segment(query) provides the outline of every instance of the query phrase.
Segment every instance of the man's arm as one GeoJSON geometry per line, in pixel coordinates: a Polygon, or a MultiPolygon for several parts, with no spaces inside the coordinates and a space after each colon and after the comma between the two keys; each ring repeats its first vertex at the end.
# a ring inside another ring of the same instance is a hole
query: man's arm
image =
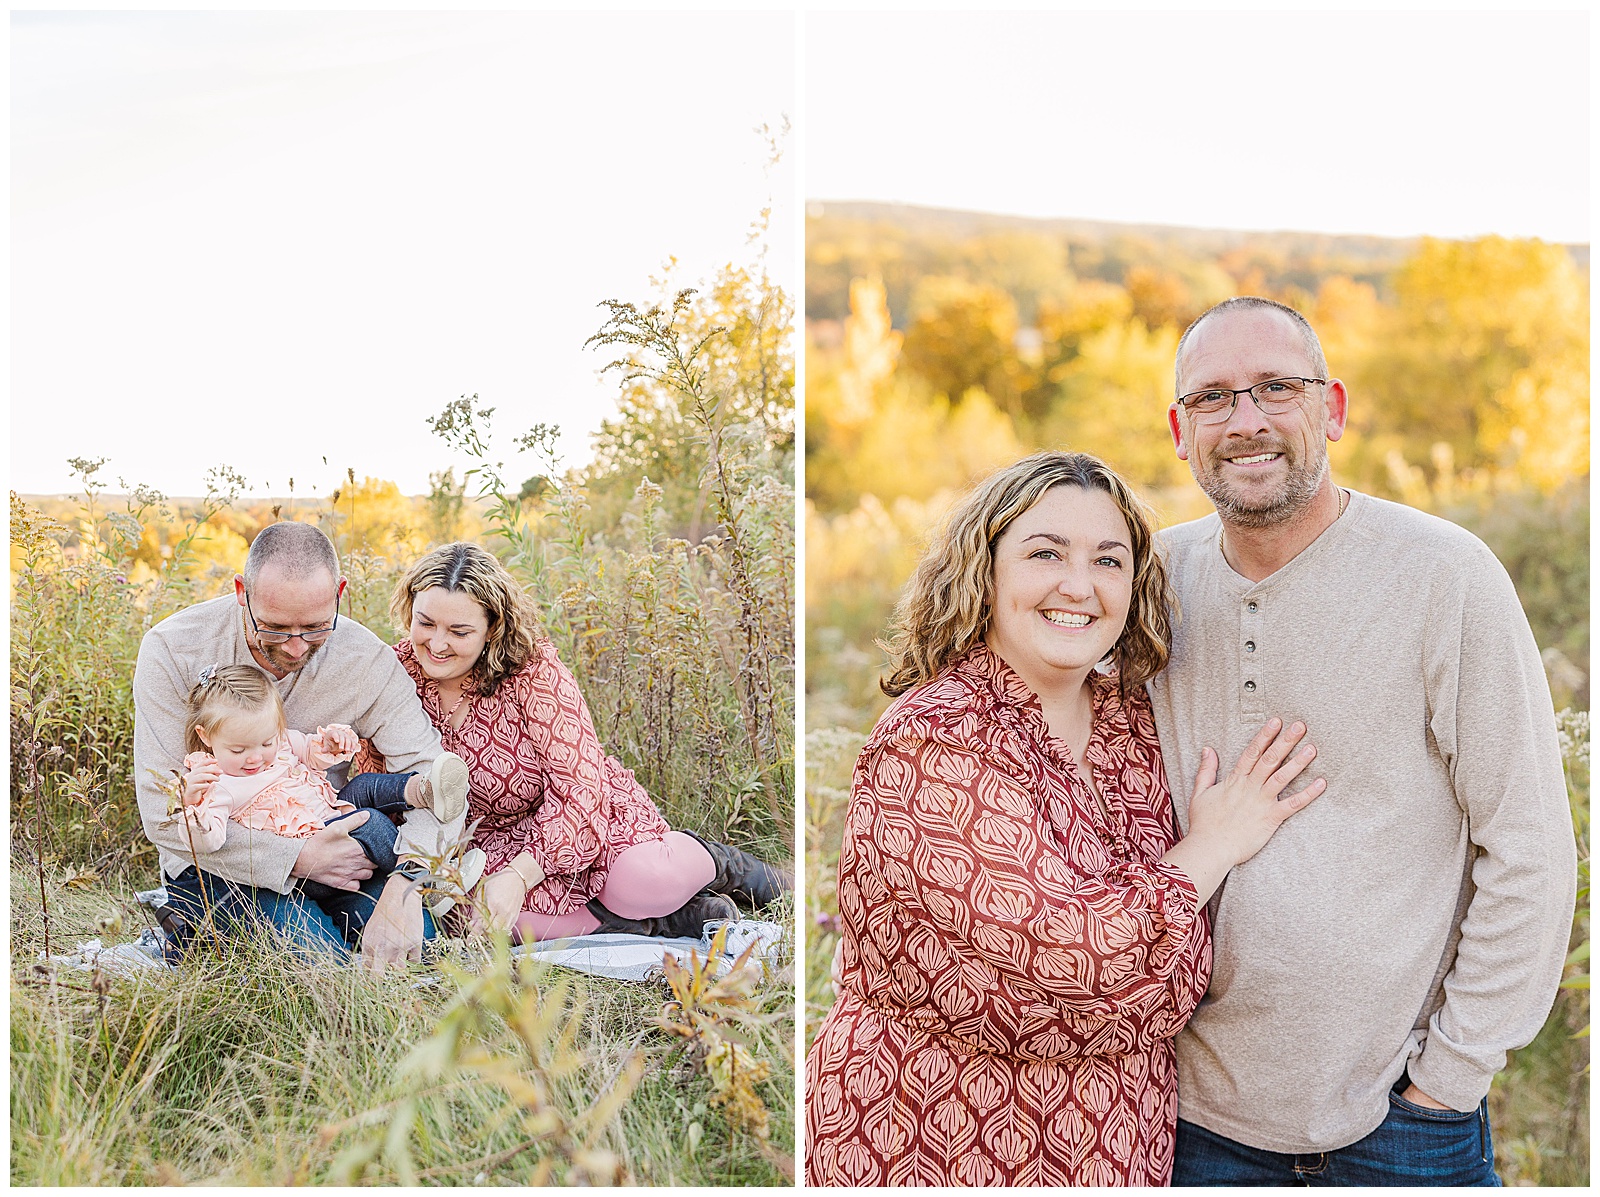
{"type": "Polygon", "coordinates": [[[1482,558],[1462,577],[1452,610],[1441,602],[1426,660],[1431,730],[1448,765],[1477,855],[1470,871],[1475,891],[1462,924],[1456,961],[1444,981],[1444,1004],[1431,1018],[1423,1051],[1408,1070],[1420,1093],[1452,1109],[1471,1110],[1484,1097],[1508,1050],[1525,1045],[1538,1033],[1553,1003],[1567,951],[1576,888],[1576,853],[1550,695],[1537,648],[1509,577],[1487,549],[1477,546],[1482,558]]]}
{"type": "Polygon", "coordinates": [[[250,829],[228,820],[226,842],[215,852],[193,851],[183,822],[166,820],[168,795],[161,787],[181,768],[185,750],[186,698],[196,679],[185,679],[163,639],[147,632],[140,646],[134,677],[135,723],[133,748],[136,796],[145,833],[153,844],[179,854],[205,871],[239,883],[285,893],[293,886],[291,871],[301,850],[300,841],[250,829]]]}

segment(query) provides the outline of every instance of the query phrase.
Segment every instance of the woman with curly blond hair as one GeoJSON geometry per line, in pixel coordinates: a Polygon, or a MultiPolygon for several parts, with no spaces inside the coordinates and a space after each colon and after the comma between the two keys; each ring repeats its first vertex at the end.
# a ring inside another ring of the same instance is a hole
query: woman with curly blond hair
{"type": "Polygon", "coordinates": [[[1231,867],[1256,853],[1282,821],[1322,792],[1321,779],[1280,801],[1279,793],[1313,759],[1303,726],[1269,721],[1222,784],[1210,749],[1196,781],[1189,834],[1180,840],[1144,684],[1167,664],[1171,599],[1149,509],[1105,463],[1085,454],[1047,451],[995,472],[960,502],[924,555],[896,612],[885,691],[898,698],[876,725],[857,762],[839,865],[840,948],[833,969],[837,998],[808,1057],[808,1183],[823,1185],[1159,1185],[1171,1181],[1177,1090],[1172,1040],[1204,993],[1211,963],[1205,903],[1231,867]]]}
{"type": "Polygon", "coordinates": [[[737,898],[758,909],[791,885],[782,873],[739,850],[688,831],[672,830],[629,770],[603,749],[576,680],[541,631],[533,602],[492,553],[475,543],[459,542],[431,550],[400,579],[392,604],[393,620],[410,631],[394,648],[447,748],[467,762],[470,779],[467,820],[487,861],[472,902],[474,924],[503,927],[519,942],[564,938],[606,929],[653,935],[700,937],[706,920],[738,918],[737,898]]]}

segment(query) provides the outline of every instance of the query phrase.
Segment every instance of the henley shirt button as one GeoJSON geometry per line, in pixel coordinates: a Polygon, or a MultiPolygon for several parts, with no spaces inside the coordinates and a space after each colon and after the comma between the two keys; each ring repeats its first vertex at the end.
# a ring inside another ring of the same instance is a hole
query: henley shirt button
{"type": "Polygon", "coordinates": [[[1255,650],[1256,646],[1254,641],[1245,641],[1245,651],[1253,653],[1255,650]]]}
{"type": "Polygon", "coordinates": [[[1252,601],[1247,604],[1247,610],[1252,613],[1258,612],[1258,602],[1252,601]]]}
{"type": "Polygon", "coordinates": [[[1244,687],[1247,692],[1254,692],[1256,688],[1256,683],[1250,679],[1244,682],[1244,687]]]}

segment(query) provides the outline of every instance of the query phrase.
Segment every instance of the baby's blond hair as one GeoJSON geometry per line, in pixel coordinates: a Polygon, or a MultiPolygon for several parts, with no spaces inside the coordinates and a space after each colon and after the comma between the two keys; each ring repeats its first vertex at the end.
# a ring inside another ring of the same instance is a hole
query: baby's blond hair
{"type": "Polygon", "coordinates": [[[269,709],[275,710],[280,731],[287,725],[280,695],[269,676],[254,665],[210,666],[202,672],[187,699],[186,752],[208,751],[208,747],[198,734],[203,730],[207,736],[214,737],[217,727],[231,715],[254,714],[269,709]]]}

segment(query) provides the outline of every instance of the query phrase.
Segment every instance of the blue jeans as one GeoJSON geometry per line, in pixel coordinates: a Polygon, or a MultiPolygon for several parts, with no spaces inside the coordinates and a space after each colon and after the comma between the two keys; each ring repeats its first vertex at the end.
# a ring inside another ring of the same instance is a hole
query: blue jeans
{"type": "MultiPolygon", "coordinates": [[[[358,891],[331,890],[331,897],[314,900],[297,890],[287,894],[228,881],[190,866],[175,878],[165,879],[169,906],[188,926],[175,929],[163,921],[169,935],[168,960],[176,964],[197,938],[198,929],[209,926],[223,937],[267,928],[284,939],[293,950],[308,957],[329,957],[345,961],[359,944],[360,933],[374,909],[387,878],[375,875],[362,883],[358,891]]],[[[437,935],[429,911],[423,910],[423,938],[430,941],[437,935]]]]}
{"type": "Polygon", "coordinates": [[[1404,1073],[1389,1093],[1389,1111],[1383,1123],[1361,1140],[1342,1148],[1320,1153],[1286,1154],[1252,1148],[1180,1119],[1178,1120],[1173,1186],[1497,1186],[1502,1183],[1493,1169],[1493,1149],[1485,1099],[1475,1111],[1433,1110],[1404,1100],[1400,1095],[1410,1082],[1404,1073]]]}
{"type": "MultiPolygon", "coordinates": [[[[406,809],[405,786],[412,774],[364,773],[350,779],[338,793],[341,800],[355,806],[357,810],[328,821],[328,825],[348,819],[363,809],[371,812],[362,825],[348,829],[349,836],[359,844],[374,867],[373,880],[382,880],[398,866],[395,848],[398,832],[389,812],[399,813],[406,809]]],[[[301,891],[318,903],[335,898],[342,892],[319,882],[305,880],[300,883],[301,891]]]]}

